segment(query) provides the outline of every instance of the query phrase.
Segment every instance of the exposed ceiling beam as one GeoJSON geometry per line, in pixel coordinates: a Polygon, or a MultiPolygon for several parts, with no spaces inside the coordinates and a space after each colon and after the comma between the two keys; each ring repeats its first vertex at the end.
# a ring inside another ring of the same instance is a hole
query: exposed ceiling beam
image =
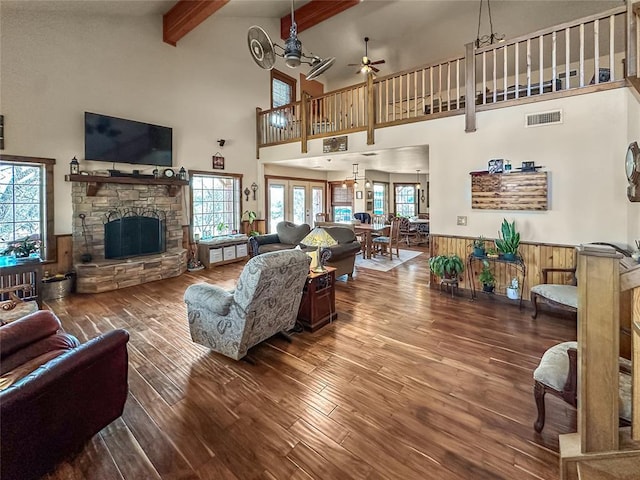
{"type": "Polygon", "coordinates": [[[229,2],[229,0],[179,0],[167,13],[163,15],[163,41],[171,45],[176,46],[178,41],[195,28],[215,12],[229,2]]]}
{"type": "MultiPolygon", "coordinates": [[[[312,0],[295,10],[295,17],[298,33],[310,28],[339,13],[360,3],[362,0],[312,0]]],[[[289,32],[291,25],[291,13],[281,18],[281,38],[285,41],[289,36],[289,32]]]]}

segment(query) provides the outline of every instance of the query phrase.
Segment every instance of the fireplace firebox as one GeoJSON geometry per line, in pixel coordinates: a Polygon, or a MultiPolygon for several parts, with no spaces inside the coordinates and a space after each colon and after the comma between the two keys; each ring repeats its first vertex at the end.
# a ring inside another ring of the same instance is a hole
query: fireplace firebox
{"type": "Polygon", "coordinates": [[[127,209],[110,211],[105,216],[104,227],[105,259],[119,259],[161,253],[166,250],[166,215],[163,211],[131,208],[127,209]]]}

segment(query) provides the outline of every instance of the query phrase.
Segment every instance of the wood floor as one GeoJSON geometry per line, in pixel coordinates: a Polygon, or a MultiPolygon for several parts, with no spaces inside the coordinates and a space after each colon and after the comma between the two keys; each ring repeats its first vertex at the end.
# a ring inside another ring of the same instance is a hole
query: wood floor
{"type": "Polygon", "coordinates": [[[532,391],[532,373],[545,349],[558,342],[576,339],[575,321],[541,314],[536,321],[513,306],[452,297],[429,288],[426,252],[388,272],[360,269],[352,280],[336,282],[338,320],[314,333],[295,334],[291,343],[276,337],[250,350],[256,365],[230,360],[191,342],[182,297],[186,286],[203,280],[232,289],[243,265],[233,264],[104,294],[75,295],[47,304],[61,319],[66,330],[84,341],[113,328],[126,328],[130,334],[129,396],[123,416],[98,434],[78,456],[61,465],[48,479],[211,479],[234,480],[261,479],[356,479],[521,480],[558,478],[558,434],[576,431],[575,411],[554,397],[547,397],[547,424],[540,436],[532,427],[536,414],[532,391]]]}

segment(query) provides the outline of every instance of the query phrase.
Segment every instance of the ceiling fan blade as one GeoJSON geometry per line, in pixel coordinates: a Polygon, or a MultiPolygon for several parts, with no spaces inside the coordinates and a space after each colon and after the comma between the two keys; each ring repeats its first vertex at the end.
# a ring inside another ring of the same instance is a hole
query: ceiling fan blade
{"type": "Polygon", "coordinates": [[[363,70],[359,69],[354,73],[359,74],[363,72],[361,71],[363,70]]]}
{"type": "Polygon", "coordinates": [[[360,66],[360,64],[356,64],[351,63],[351,64],[346,65],[348,66],[360,66]]]}
{"type": "Polygon", "coordinates": [[[384,60],[377,60],[379,61],[370,62],[369,65],[372,65],[383,64],[387,62],[384,60]]]}
{"type": "Polygon", "coordinates": [[[372,70],[377,73],[380,71],[378,68],[372,66],[370,67],[371,69],[372,70]]]}

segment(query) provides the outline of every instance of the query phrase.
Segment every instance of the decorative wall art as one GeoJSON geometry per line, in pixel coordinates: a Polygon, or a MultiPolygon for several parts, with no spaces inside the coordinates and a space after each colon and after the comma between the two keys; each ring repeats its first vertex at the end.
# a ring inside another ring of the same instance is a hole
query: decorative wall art
{"type": "Polygon", "coordinates": [[[225,158],[219,154],[215,154],[212,158],[213,158],[213,162],[212,168],[215,169],[219,169],[224,170],[225,166],[225,158]]]}

